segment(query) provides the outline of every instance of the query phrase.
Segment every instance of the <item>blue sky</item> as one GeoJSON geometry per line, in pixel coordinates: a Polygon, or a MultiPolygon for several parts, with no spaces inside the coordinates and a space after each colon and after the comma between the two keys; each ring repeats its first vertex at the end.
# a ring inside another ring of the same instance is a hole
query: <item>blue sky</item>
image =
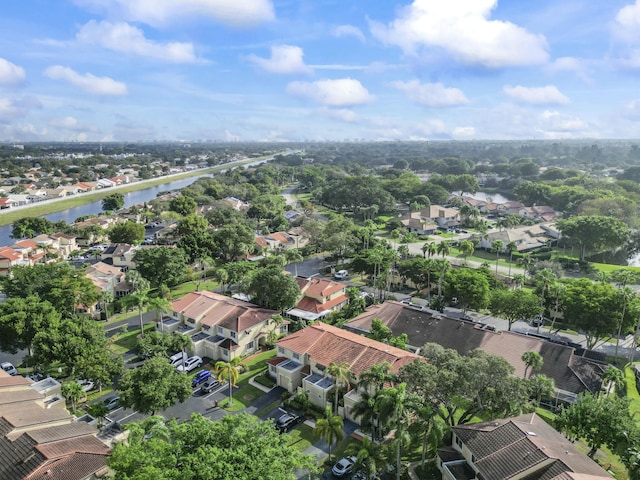
{"type": "Polygon", "coordinates": [[[640,138],[640,0],[404,0],[24,0],[4,2],[0,19],[0,141],[79,141],[220,140],[224,141],[371,140],[640,138]]]}

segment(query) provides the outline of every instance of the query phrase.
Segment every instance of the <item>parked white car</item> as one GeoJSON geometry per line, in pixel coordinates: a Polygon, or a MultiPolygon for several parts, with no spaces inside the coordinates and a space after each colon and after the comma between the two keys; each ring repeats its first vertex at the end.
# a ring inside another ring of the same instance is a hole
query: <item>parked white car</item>
{"type": "Polygon", "coordinates": [[[177,371],[187,373],[201,366],[203,362],[202,358],[198,356],[194,356],[188,358],[184,363],[177,366],[177,371]]]}
{"type": "Polygon", "coordinates": [[[337,279],[345,279],[349,277],[349,274],[347,270],[340,270],[334,273],[334,278],[337,279]]]}
{"type": "Polygon", "coordinates": [[[17,369],[15,367],[12,363],[8,362],[4,362],[0,364],[1,369],[10,375],[17,375],[18,373],[17,369]]]}
{"type": "Polygon", "coordinates": [[[84,392],[88,392],[94,389],[95,385],[93,381],[86,379],[79,379],[81,380],[76,380],[76,381],[82,388],[84,392]]]}

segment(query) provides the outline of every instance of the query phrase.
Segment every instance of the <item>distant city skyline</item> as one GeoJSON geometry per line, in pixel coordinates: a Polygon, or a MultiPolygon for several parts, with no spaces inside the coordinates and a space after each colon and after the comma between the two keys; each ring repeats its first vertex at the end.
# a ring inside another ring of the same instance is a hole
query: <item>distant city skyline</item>
{"type": "Polygon", "coordinates": [[[0,141],[270,141],[489,140],[609,138],[640,139],[640,0],[541,0],[537,2],[518,0],[181,0],[26,0],[5,3],[0,23],[0,141]]]}

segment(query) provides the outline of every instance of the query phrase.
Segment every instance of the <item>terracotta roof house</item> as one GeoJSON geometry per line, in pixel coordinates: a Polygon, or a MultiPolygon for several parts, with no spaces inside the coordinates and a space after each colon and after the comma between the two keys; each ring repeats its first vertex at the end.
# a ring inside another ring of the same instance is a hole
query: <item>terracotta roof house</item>
{"type": "Polygon", "coordinates": [[[317,320],[327,315],[333,311],[338,311],[347,304],[349,300],[345,292],[348,285],[333,280],[320,277],[295,277],[303,296],[296,306],[287,311],[287,316],[299,318],[307,322],[317,320]]]}
{"type": "MultiPolygon", "coordinates": [[[[103,262],[98,262],[88,267],[85,271],[85,276],[90,279],[100,292],[109,292],[116,298],[123,296],[122,289],[116,291],[116,287],[120,284],[125,282],[126,273],[119,267],[112,266],[103,262]]],[[[131,289],[130,284],[125,291],[131,289]]]]}
{"type": "Polygon", "coordinates": [[[193,343],[193,354],[214,359],[229,360],[256,352],[266,341],[269,334],[273,332],[277,335],[286,334],[288,330],[288,322],[278,322],[272,318],[279,312],[262,308],[248,302],[209,291],[196,291],[188,294],[172,303],[171,316],[164,319],[156,326],[167,332],[176,332],[191,336],[193,343]]]}
{"type": "Polygon", "coordinates": [[[516,417],[453,427],[452,446],[438,450],[437,464],[444,480],[604,480],[613,478],[595,462],[585,455],[573,444],[534,413],[530,413],[516,417]]]}
{"type": "MultiPolygon", "coordinates": [[[[364,372],[368,371],[372,366],[388,362],[394,371],[411,362],[422,357],[412,353],[321,322],[317,322],[276,342],[277,357],[268,362],[270,374],[275,378],[278,385],[293,393],[300,389],[308,392],[310,401],[321,408],[326,407],[328,394],[334,387],[333,379],[326,374],[326,368],[332,363],[348,363],[351,371],[356,379],[364,372]]],[[[350,413],[353,406],[360,398],[358,391],[354,388],[344,396],[344,408],[343,415],[350,420],[357,421],[350,413]]]]}
{"type": "Polygon", "coordinates": [[[231,205],[234,208],[239,211],[245,211],[249,209],[249,203],[232,196],[231,197],[227,197],[223,199],[225,201],[231,205]]]}
{"type": "Polygon", "coordinates": [[[100,258],[102,262],[121,268],[135,268],[135,264],[133,261],[133,256],[139,247],[133,245],[120,243],[122,244],[111,244],[101,252],[100,258]]]}
{"type": "Polygon", "coordinates": [[[85,480],[106,473],[106,461],[110,448],[96,437],[97,429],[85,422],[77,420],[63,408],[64,402],[49,405],[45,396],[34,389],[31,382],[20,376],[11,376],[0,370],[0,478],[15,480],[85,480]]]}
{"type": "Polygon", "coordinates": [[[4,246],[6,247],[0,247],[0,276],[7,276],[11,267],[22,265],[29,265],[29,261],[25,259],[22,253],[10,247],[4,246]]]}
{"type": "Polygon", "coordinates": [[[535,224],[537,225],[525,226],[498,231],[493,231],[481,237],[480,242],[480,248],[491,249],[493,244],[497,240],[501,240],[506,248],[507,243],[514,242],[519,252],[526,251],[545,246],[547,242],[557,239],[550,232],[549,227],[552,225],[535,224]]]}
{"type": "Polygon", "coordinates": [[[437,312],[421,311],[396,301],[387,301],[382,304],[371,306],[363,313],[345,324],[344,328],[356,333],[365,334],[370,331],[372,320],[378,317],[396,336],[406,333],[409,340],[409,349],[418,352],[427,343],[435,343],[455,350],[462,355],[466,355],[478,347],[489,354],[500,356],[509,362],[515,369],[514,375],[522,377],[526,367],[521,358],[522,354],[528,351],[535,351],[542,356],[544,363],[541,369],[534,372],[554,379],[557,401],[573,402],[580,392],[598,393],[601,389],[603,368],[600,364],[575,354],[574,348],[535,337],[513,332],[499,331],[483,328],[477,323],[450,318],[437,312]]]}

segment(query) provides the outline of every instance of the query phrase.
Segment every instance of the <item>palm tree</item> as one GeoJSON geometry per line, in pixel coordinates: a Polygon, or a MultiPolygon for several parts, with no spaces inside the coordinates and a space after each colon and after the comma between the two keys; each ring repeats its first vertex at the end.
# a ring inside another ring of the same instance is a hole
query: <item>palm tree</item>
{"type": "Polygon", "coordinates": [[[113,292],[109,290],[103,290],[100,294],[100,299],[102,311],[105,313],[105,320],[108,320],[109,316],[108,311],[108,307],[111,302],[113,302],[114,297],[113,296],[113,292]]]}
{"type": "Polygon", "coordinates": [[[193,348],[193,342],[190,336],[178,333],[174,333],[173,341],[172,345],[183,353],[182,358],[185,359],[186,355],[186,350],[193,348]]]}
{"type": "Polygon", "coordinates": [[[357,463],[365,467],[366,477],[372,479],[376,477],[376,474],[386,466],[386,446],[383,444],[375,443],[365,436],[359,449],[356,453],[357,463]]]}
{"type": "Polygon", "coordinates": [[[389,362],[385,361],[380,364],[374,364],[366,371],[361,373],[358,380],[358,387],[366,390],[375,394],[384,388],[385,383],[394,383],[397,377],[392,370],[392,366],[389,362]]]}
{"type": "Polygon", "coordinates": [[[171,309],[171,303],[166,298],[158,297],[149,298],[147,305],[149,309],[153,309],[156,313],[156,323],[160,323],[161,330],[163,333],[163,323],[162,319],[163,313],[168,313],[171,309]]]}
{"type": "Polygon", "coordinates": [[[513,259],[513,252],[517,250],[517,246],[516,242],[512,241],[511,241],[506,244],[505,248],[508,253],[509,253],[509,268],[508,275],[510,278],[511,274],[511,267],[513,259]]]}
{"type": "Polygon", "coordinates": [[[353,418],[359,419],[358,423],[364,427],[368,423],[371,428],[371,439],[375,442],[378,437],[377,428],[379,424],[378,411],[376,400],[376,395],[372,395],[366,389],[359,393],[360,398],[353,406],[350,412],[353,418]]]}
{"type": "Polygon", "coordinates": [[[229,274],[228,270],[223,267],[219,267],[214,270],[213,276],[214,280],[220,283],[220,290],[224,295],[225,286],[229,280],[229,274]]]}
{"type": "Polygon", "coordinates": [[[524,378],[527,378],[527,372],[530,368],[532,372],[534,370],[539,370],[543,365],[543,359],[541,355],[537,352],[533,351],[527,351],[522,354],[521,359],[525,364],[524,378]]]}
{"type": "Polygon", "coordinates": [[[222,382],[227,380],[229,384],[229,406],[232,406],[232,388],[236,385],[239,376],[238,365],[241,359],[239,358],[235,358],[228,362],[221,360],[215,363],[215,370],[218,381],[222,382]]]}
{"type": "Polygon", "coordinates": [[[428,295],[429,301],[431,298],[431,277],[432,273],[436,272],[437,270],[438,265],[436,260],[431,258],[427,258],[425,266],[427,277],[427,286],[429,291],[428,295]]]}
{"type": "Polygon", "coordinates": [[[539,374],[532,377],[527,380],[527,388],[528,388],[530,397],[535,399],[536,403],[535,406],[539,408],[542,398],[552,398],[555,391],[555,385],[553,379],[541,374],[539,374]]]}
{"type": "Polygon", "coordinates": [[[343,362],[339,363],[331,362],[326,370],[327,374],[333,377],[335,386],[334,394],[335,402],[334,412],[337,414],[338,410],[338,405],[339,391],[342,386],[345,386],[348,390],[350,382],[353,378],[353,374],[350,370],[351,366],[348,362],[343,362]]]}
{"type": "Polygon", "coordinates": [[[428,448],[430,444],[434,449],[439,444],[444,434],[442,422],[436,420],[437,414],[437,410],[434,405],[430,403],[422,404],[416,411],[417,416],[412,425],[415,429],[414,433],[422,438],[422,450],[421,463],[424,468],[428,448]]]}
{"type": "Polygon", "coordinates": [[[294,265],[295,272],[294,272],[296,277],[298,276],[298,272],[297,268],[298,266],[298,262],[302,261],[303,257],[299,250],[295,249],[290,249],[285,252],[285,256],[287,261],[289,264],[293,263],[294,265]]]}
{"type": "Polygon", "coordinates": [[[437,253],[442,255],[443,258],[449,255],[451,250],[449,243],[442,241],[438,244],[437,249],[437,253]]]}
{"type": "Polygon", "coordinates": [[[498,270],[499,256],[504,247],[504,242],[500,240],[494,240],[491,245],[494,250],[495,250],[496,254],[496,277],[498,274],[498,270]]]}
{"type": "Polygon", "coordinates": [[[522,267],[524,271],[525,279],[526,281],[526,275],[529,270],[530,270],[534,263],[534,259],[532,258],[530,253],[526,253],[521,256],[518,262],[521,267],[522,267]]]}
{"type": "Polygon", "coordinates": [[[463,253],[465,262],[466,262],[468,256],[473,254],[475,250],[474,243],[468,240],[464,240],[460,242],[459,247],[460,251],[463,253]]]}
{"type": "Polygon", "coordinates": [[[451,265],[447,259],[444,258],[435,260],[437,263],[439,276],[438,281],[438,297],[440,298],[442,295],[442,286],[446,272],[450,269],[451,265]]]}
{"type": "Polygon", "coordinates": [[[634,298],[635,294],[627,285],[630,283],[635,283],[637,280],[637,275],[629,270],[623,269],[619,269],[611,273],[611,278],[615,281],[623,301],[623,307],[621,315],[617,320],[616,344],[615,355],[617,358],[618,353],[621,330],[624,323],[628,302],[634,298]]]}
{"type": "Polygon", "coordinates": [[[465,203],[465,204],[461,205],[459,209],[460,216],[462,217],[462,223],[467,226],[467,221],[471,215],[471,213],[473,209],[470,205],[465,203]]]}
{"type": "Polygon", "coordinates": [[[387,388],[379,392],[377,396],[377,402],[380,414],[380,420],[383,425],[391,425],[395,426],[394,442],[396,447],[396,479],[400,480],[401,460],[401,455],[402,449],[409,441],[407,429],[411,420],[411,414],[418,403],[418,399],[416,395],[408,393],[404,382],[396,387],[387,388]]]}
{"type": "Polygon", "coordinates": [[[129,435],[127,440],[129,445],[138,446],[151,438],[168,441],[170,437],[170,431],[166,424],[165,419],[159,415],[154,415],[140,422],[134,422],[127,425],[129,431],[129,435]]]}
{"type": "MultiPolygon", "coordinates": [[[[547,293],[550,286],[557,278],[555,274],[550,268],[545,268],[539,271],[538,271],[535,278],[541,288],[541,307],[544,307],[545,302],[547,293]]],[[[544,317],[544,308],[541,314],[541,321],[544,317]]],[[[537,328],[539,334],[540,326],[542,322],[540,321],[537,328]]]]}
{"type": "Polygon", "coordinates": [[[553,328],[559,312],[562,297],[566,291],[566,285],[562,283],[555,281],[550,287],[550,292],[554,299],[554,315],[550,326],[549,333],[549,338],[551,338],[553,328]]]}
{"type": "Polygon", "coordinates": [[[422,245],[423,257],[424,257],[428,256],[429,258],[437,253],[437,245],[433,242],[427,242],[422,245]]]}
{"type": "Polygon", "coordinates": [[[525,276],[522,274],[515,274],[513,277],[514,290],[517,287],[522,288],[523,284],[524,286],[525,276]]]}
{"type": "Polygon", "coordinates": [[[332,446],[344,438],[344,425],[343,420],[340,416],[332,414],[331,407],[327,406],[325,410],[325,416],[317,420],[314,430],[315,435],[319,438],[321,438],[329,445],[329,462],[331,462],[332,446]]]}
{"type": "Polygon", "coordinates": [[[623,371],[611,365],[609,365],[602,374],[603,386],[607,385],[606,386],[606,395],[610,395],[612,387],[615,387],[616,390],[619,390],[621,386],[623,386],[625,381],[625,377],[623,371]]]}
{"type": "Polygon", "coordinates": [[[138,311],[141,334],[139,335],[144,336],[143,313],[144,309],[149,304],[150,298],[148,295],[148,290],[144,291],[140,291],[136,293],[129,295],[123,299],[123,303],[127,309],[132,308],[136,308],[138,311]]]}
{"type": "Polygon", "coordinates": [[[79,383],[74,381],[62,383],[61,392],[65,399],[72,404],[72,409],[75,413],[76,409],[76,404],[84,395],[84,391],[79,383]]]}

